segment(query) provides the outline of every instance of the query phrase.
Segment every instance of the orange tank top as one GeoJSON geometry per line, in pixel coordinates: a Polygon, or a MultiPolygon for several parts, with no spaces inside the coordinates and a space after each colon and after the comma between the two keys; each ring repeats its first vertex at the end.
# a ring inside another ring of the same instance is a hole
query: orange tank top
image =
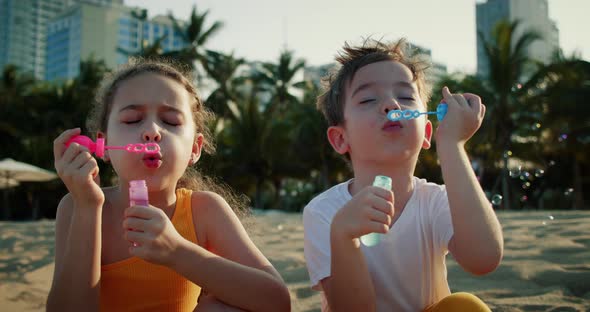
{"type": "MultiPolygon", "coordinates": [[[[121,261],[101,266],[100,311],[192,311],[196,306],[198,297],[201,291],[200,287],[185,278],[167,267],[153,264],[136,257],[132,257],[121,261]]],[[[177,189],[176,194],[177,198],[175,210],[171,220],[178,233],[186,239],[196,244],[197,240],[193,221],[191,205],[191,197],[192,191],[185,189],[177,189]]]]}

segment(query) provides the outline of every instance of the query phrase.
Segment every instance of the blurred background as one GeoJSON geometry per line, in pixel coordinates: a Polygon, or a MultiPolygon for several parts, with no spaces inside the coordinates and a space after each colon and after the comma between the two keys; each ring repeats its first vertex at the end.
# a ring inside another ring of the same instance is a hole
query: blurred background
{"type": "MultiPolygon", "coordinates": [[[[585,101],[590,98],[590,40],[586,33],[590,25],[584,14],[590,10],[590,2],[583,0],[393,1],[367,1],[362,4],[339,1],[245,1],[33,0],[0,0],[0,159],[13,159],[39,168],[16,169],[12,163],[0,166],[1,220],[32,220],[54,217],[58,201],[68,192],[54,174],[52,142],[63,130],[80,126],[86,135],[85,122],[96,88],[104,75],[133,56],[173,58],[196,69],[196,84],[207,106],[218,115],[210,126],[216,138],[217,154],[203,158],[198,166],[203,173],[217,177],[250,198],[252,208],[300,212],[313,195],[351,177],[350,169],[328,144],[325,133],[327,124],[314,105],[320,90],[320,78],[336,65],[332,60],[345,41],[358,44],[364,36],[389,41],[405,36],[416,51],[426,54],[432,64],[428,72],[435,91],[429,107],[433,109],[440,100],[440,89],[446,85],[454,92],[469,92],[481,95],[488,109],[483,126],[467,145],[475,172],[496,210],[556,210],[589,209],[590,157],[590,107],[585,101]]],[[[435,148],[422,152],[415,174],[434,182],[443,183],[435,148]]],[[[115,176],[108,165],[100,162],[102,184],[116,183],[115,176]]]]}

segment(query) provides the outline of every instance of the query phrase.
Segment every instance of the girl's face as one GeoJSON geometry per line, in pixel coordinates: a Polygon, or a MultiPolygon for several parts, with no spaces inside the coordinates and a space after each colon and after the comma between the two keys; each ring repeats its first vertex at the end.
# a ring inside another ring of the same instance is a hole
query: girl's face
{"type": "Polygon", "coordinates": [[[105,136],[107,145],[122,146],[129,144],[156,142],[160,147],[160,152],[156,154],[131,153],[123,151],[108,151],[108,155],[122,185],[126,185],[130,180],[145,179],[150,190],[161,190],[167,188],[175,188],[177,182],[183,174],[189,164],[195,162],[200,155],[203,136],[197,133],[191,110],[193,99],[183,85],[172,79],[156,73],[144,73],[123,81],[114,95],[105,136]]]}

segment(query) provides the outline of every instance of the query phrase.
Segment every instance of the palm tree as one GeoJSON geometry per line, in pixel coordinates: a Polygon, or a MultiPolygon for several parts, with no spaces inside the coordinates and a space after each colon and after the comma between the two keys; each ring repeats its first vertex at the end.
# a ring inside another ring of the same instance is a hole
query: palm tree
{"type": "MultiPolygon", "coordinates": [[[[536,74],[531,80],[531,85],[535,85],[539,91],[535,94],[534,100],[543,103],[545,111],[543,122],[545,130],[543,134],[548,144],[542,144],[545,153],[554,156],[559,155],[573,166],[569,176],[573,181],[574,196],[573,207],[580,209],[584,207],[583,177],[581,168],[588,165],[587,153],[590,135],[590,108],[586,103],[590,95],[590,63],[582,60],[578,56],[564,57],[561,51],[557,51],[554,57],[554,61],[536,74]]],[[[561,181],[559,187],[563,187],[563,181],[561,181]]]]}
{"type": "Polygon", "coordinates": [[[0,114],[2,118],[0,121],[0,145],[12,148],[8,149],[3,149],[0,156],[6,157],[14,155],[22,154],[22,140],[25,136],[22,127],[29,118],[30,107],[27,103],[26,98],[30,93],[36,82],[33,76],[29,74],[19,72],[18,68],[13,65],[7,65],[3,70],[0,85],[0,114]]]}
{"type": "Polygon", "coordinates": [[[494,157],[499,160],[501,153],[503,158],[502,189],[504,200],[504,207],[509,210],[511,202],[509,185],[508,164],[508,154],[513,144],[513,136],[521,124],[521,120],[527,116],[520,112],[541,109],[533,106],[521,107],[528,93],[526,81],[523,83],[527,69],[533,61],[528,55],[528,49],[530,45],[542,37],[534,30],[525,30],[517,37],[518,21],[511,22],[501,21],[494,27],[489,41],[482,33],[478,34],[483,42],[484,48],[489,64],[489,75],[487,79],[489,89],[493,95],[491,102],[487,102],[487,121],[489,128],[487,140],[501,147],[494,157]]]}
{"type": "MultiPolygon", "coordinates": [[[[181,25],[171,13],[169,13],[169,17],[173,24],[176,33],[180,35],[187,46],[181,50],[168,54],[194,69],[196,69],[194,61],[204,64],[206,61],[206,52],[204,48],[207,42],[223,27],[223,23],[219,21],[213,22],[211,26],[205,26],[209,10],[207,10],[202,13],[199,12],[195,3],[192,9],[190,17],[187,25],[181,25]]],[[[200,72],[197,70],[197,78],[201,80],[200,72]]]]}
{"type": "Polygon", "coordinates": [[[244,64],[245,60],[241,58],[236,58],[233,53],[229,54],[225,54],[213,51],[206,51],[204,66],[206,73],[216,82],[217,86],[208,97],[205,102],[218,117],[230,117],[229,106],[237,101],[236,89],[245,82],[245,77],[237,77],[237,69],[244,64]]]}
{"type": "Polygon", "coordinates": [[[294,60],[292,51],[283,50],[280,55],[278,64],[270,63],[263,63],[257,70],[258,80],[262,83],[263,89],[272,95],[270,100],[271,112],[276,110],[282,114],[289,108],[290,104],[299,102],[297,98],[291,94],[292,88],[302,88],[305,84],[303,81],[295,82],[293,80],[298,72],[305,67],[305,61],[301,60],[294,60]]]}

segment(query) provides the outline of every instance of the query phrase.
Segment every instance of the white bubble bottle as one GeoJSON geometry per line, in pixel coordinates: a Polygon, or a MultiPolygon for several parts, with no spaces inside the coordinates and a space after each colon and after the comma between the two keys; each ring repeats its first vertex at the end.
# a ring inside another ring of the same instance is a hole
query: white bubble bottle
{"type": "MultiPolygon", "coordinates": [[[[380,241],[383,234],[377,233],[368,233],[370,234],[363,235],[360,239],[362,243],[366,246],[371,247],[377,245],[380,241]]],[[[379,175],[377,175],[374,180],[373,185],[379,187],[389,190],[391,190],[392,186],[392,180],[390,177],[379,175]]]]}

